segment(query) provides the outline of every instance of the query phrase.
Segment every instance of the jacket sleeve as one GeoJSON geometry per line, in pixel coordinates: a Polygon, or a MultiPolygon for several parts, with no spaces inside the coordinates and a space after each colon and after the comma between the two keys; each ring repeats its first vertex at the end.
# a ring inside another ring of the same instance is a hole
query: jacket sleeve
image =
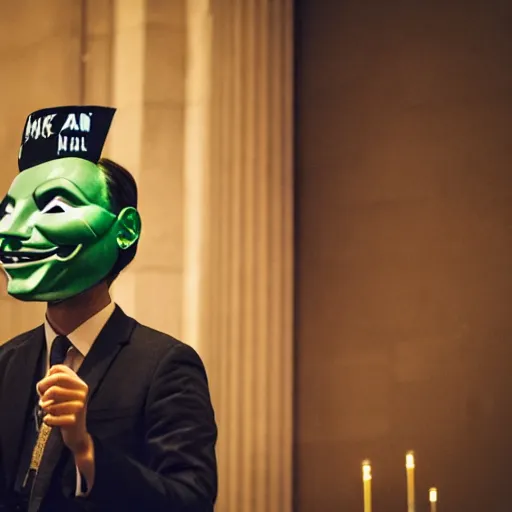
{"type": "Polygon", "coordinates": [[[7,491],[4,472],[3,467],[3,463],[1,449],[0,447],[0,512],[7,512],[7,504],[5,501],[7,493],[7,491]]]}
{"type": "Polygon", "coordinates": [[[95,475],[94,484],[88,496],[75,500],[89,502],[82,504],[109,510],[140,510],[184,512],[212,512],[217,494],[217,472],[215,450],[217,431],[204,367],[199,357],[191,347],[182,344],[174,345],[158,365],[149,390],[145,412],[145,441],[148,465],[143,465],[109,446],[93,436],[95,451],[95,475]]]}

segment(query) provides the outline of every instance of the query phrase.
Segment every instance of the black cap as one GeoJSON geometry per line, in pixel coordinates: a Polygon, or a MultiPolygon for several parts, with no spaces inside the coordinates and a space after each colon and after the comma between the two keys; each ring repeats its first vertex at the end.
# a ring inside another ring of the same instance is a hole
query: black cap
{"type": "Polygon", "coordinates": [[[18,164],[20,172],[24,170],[46,162],[62,158],[73,157],[80,158],[95,163],[99,161],[116,109],[108,107],[92,106],[66,106],[39,110],[29,115],[26,121],[20,148],[18,164]]]}

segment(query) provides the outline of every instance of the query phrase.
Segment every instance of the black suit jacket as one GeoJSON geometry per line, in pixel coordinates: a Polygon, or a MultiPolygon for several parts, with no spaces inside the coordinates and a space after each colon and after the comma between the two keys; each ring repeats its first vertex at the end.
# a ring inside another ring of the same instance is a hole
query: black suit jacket
{"type": "MultiPolygon", "coordinates": [[[[89,386],[87,425],[95,445],[95,483],[88,498],[75,498],[76,472],[71,454],[63,444],[58,428],[53,433],[59,456],[51,466],[51,479],[43,484],[43,500],[30,508],[39,512],[72,511],[105,512],[138,510],[155,511],[212,511],[217,494],[217,477],[215,451],[217,432],[204,367],[199,357],[193,349],[167,335],[139,324],[117,307],[83,362],[78,374],[89,386]]],[[[13,491],[23,440],[23,430],[35,391],[34,382],[39,362],[45,346],[44,327],[40,326],[15,338],[0,347],[0,511],[11,511],[13,491]]]]}

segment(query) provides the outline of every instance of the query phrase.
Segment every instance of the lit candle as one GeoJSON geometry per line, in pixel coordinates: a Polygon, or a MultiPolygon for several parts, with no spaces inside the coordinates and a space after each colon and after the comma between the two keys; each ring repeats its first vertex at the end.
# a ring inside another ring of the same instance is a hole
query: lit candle
{"type": "Polygon", "coordinates": [[[415,512],[415,482],[414,478],[415,464],[414,454],[413,450],[406,453],[406,463],[407,485],[407,498],[408,512],[415,512]]]}
{"type": "Polygon", "coordinates": [[[365,460],[362,464],[363,491],[364,499],[364,512],[371,512],[372,508],[371,491],[371,478],[372,480],[371,471],[371,465],[369,460],[365,460]]]}
{"type": "Polygon", "coordinates": [[[430,512],[437,512],[437,503],[438,493],[436,488],[433,487],[429,489],[430,512]]]}

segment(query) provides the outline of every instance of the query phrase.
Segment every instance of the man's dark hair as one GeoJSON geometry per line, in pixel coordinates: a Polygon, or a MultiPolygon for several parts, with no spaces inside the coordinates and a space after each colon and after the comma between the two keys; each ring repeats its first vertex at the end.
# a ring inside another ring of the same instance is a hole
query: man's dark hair
{"type": "MultiPolygon", "coordinates": [[[[126,207],[130,207],[137,208],[138,196],[137,186],[133,177],[129,171],[120,165],[106,158],[101,158],[97,164],[99,168],[105,175],[110,200],[113,213],[117,215],[126,207]]],[[[136,254],[138,245],[138,241],[126,249],[119,251],[119,256],[114,266],[107,277],[107,281],[111,284],[125,267],[133,260],[136,254]]]]}

